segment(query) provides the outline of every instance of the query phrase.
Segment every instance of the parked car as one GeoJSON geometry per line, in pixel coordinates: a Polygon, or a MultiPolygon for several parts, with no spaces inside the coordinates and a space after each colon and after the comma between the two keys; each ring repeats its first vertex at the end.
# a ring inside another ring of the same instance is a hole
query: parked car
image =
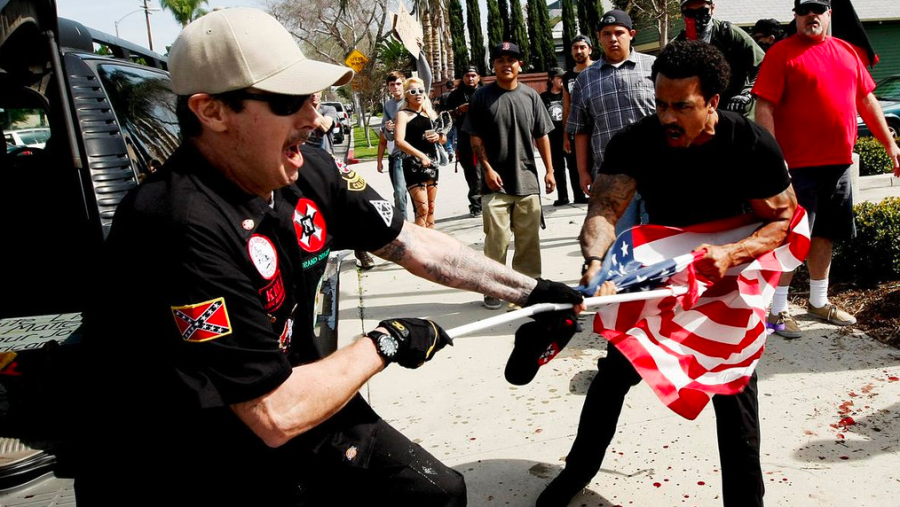
{"type": "Polygon", "coordinates": [[[47,140],[50,138],[51,133],[49,128],[42,128],[31,128],[7,131],[4,135],[7,145],[13,145],[33,147],[44,149],[47,140]]]}
{"type": "MultiPolygon", "coordinates": [[[[895,139],[900,139],[900,74],[887,77],[879,82],[873,92],[874,96],[878,99],[885,116],[889,130],[895,139]]],[[[858,116],[857,120],[859,137],[872,135],[868,126],[863,122],[862,118],[858,116]]]]}
{"type": "Polygon", "coordinates": [[[328,105],[334,107],[338,112],[344,133],[349,134],[352,128],[351,121],[350,117],[343,103],[337,102],[323,102],[324,105],[328,105]]]}

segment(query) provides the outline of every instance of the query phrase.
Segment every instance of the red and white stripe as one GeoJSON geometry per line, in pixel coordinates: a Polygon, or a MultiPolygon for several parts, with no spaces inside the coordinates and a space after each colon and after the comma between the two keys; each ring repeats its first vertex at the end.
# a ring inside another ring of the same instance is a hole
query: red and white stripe
{"type": "MultiPolygon", "coordinates": [[[[669,280],[672,285],[687,285],[689,289],[686,295],[608,305],[600,309],[596,315],[594,329],[618,348],[627,358],[664,404],[687,419],[696,418],[714,394],[734,394],[743,390],[765,349],[767,310],[781,274],[794,269],[802,263],[809,249],[809,228],[805,210],[799,206],[792,220],[788,236],[784,244],[749,263],[731,268],[723,279],[710,286],[695,277],[692,264],[669,280]]],[[[762,225],[750,215],[736,217],[682,229],[649,225],[632,229],[634,256],[645,265],[690,254],[701,243],[717,245],[732,243],[747,237],[762,225]]]]}

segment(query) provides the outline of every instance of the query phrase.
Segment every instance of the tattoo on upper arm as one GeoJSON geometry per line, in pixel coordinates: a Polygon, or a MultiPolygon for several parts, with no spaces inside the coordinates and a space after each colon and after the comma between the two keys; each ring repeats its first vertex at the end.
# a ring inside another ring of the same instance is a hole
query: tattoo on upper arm
{"type": "Polygon", "coordinates": [[[636,183],[634,179],[628,176],[620,174],[610,175],[601,173],[596,180],[592,189],[589,210],[589,214],[601,214],[608,217],[618,218],[627,206],[636,191],[636,183]]]}
{"type": "Polygon", "coordinates": [[[410,255],[408,245],[411,235],[405,229],[401,229],[400,234],[392,241],[380,249],[373,252],[378,256],[386,260],[399,264],[410,255]]]}

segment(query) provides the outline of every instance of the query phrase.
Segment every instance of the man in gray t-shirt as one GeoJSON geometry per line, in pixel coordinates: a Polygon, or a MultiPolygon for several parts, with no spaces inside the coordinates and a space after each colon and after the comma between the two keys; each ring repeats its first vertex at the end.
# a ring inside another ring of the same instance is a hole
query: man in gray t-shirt
{"type": "Polygon", "coordinates": [[[334,150],[333,145],[332,130],[335,123],[339,121],[339,117],[337,111],[333,106],[321,104],[321,92],[316,92],[310,96],[310,102],[315,107],[322,116],[316,128],[311,131],[306,143],[307,144],[321,148],[333,155],[334,150]]]}
{"type": "MultiPolygon", "coordinates": [[[[492,63],[497,80],[476,92],[473,96],[463,128],[471,137],[472,149],[480,163],[483,174],[482,201],[484,230],[486,234],[484,252],[486,256],[505,264],[509,242],[515,224],[515,251],[512,263],[513,269],[528,276],[539,277],[541,273],[541,263],[539,231],[541,219],[540,183],[534,158],[533,142],[537,146],[547,170],[544,180],[544,187],[547,193],[553,192],[555,186],[548,134],[554,127],[540,96],[531,88],[518,83],[517,77],[522,66],[521,53],[515,43],[503,42],[492,50],[492,63]]],[[[500,302],[494,298],[485,297],[485,306],[491,309],[500,308],[500,302]]]]}

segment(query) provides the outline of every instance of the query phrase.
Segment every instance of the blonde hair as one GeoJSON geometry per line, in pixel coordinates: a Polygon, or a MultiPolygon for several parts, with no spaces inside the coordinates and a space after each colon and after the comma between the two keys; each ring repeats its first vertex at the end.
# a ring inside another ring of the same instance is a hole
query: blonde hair
{"type": "MultiPolygon", "coordinates": [[[[412,85],[419,85],[419,87],[423,89],[425,88],[424,83],[420,78],[414,77],[405,80],[403,84],[404,98],[400,105],[401,110],[410,106],[407,95],[408,90],[414,86],[412,85]]],[[[426,93],[423,104],[423,108],[428,117],[432,120],[436,119],[438,116],[434,109],[431,101],[426,93]]]]}

